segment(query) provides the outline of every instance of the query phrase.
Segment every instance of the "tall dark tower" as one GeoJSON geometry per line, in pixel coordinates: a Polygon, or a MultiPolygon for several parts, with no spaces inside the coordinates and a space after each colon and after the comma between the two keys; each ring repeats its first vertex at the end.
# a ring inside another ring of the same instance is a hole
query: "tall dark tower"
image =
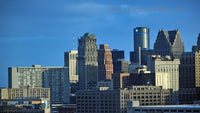
{"type": "Polygon", "coordinates": [[[78,61],[78,65],[79,83],[79,88],[82,89],[91,89],[95,87],[97,82],[98,72],[98,52],[96,43],[96,39],[94,34],[86,33],[85,33],[78,42],[79,42],[78,49],[78,55],[77,59],[78,61]]]}
{"type": "Polygon", "coordinates": [[[150,47],[150,43],[149,39],[150,35],[149,32],[149,28],[145,27],[138,27],[134,28],[134,62],[140,64],[141,64],[141,48],[142,50],[145,49],[149,49],[150,47]]]}
{"type": "Polygon", "coordinates": [[[200,33],[197,40],[197,50],[200,50],[200,33]]]}

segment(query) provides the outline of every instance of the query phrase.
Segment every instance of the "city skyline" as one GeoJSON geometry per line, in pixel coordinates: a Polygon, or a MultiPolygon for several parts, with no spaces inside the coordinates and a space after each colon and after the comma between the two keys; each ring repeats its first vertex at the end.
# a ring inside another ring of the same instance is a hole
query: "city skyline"
{"type": "Polygon", "coordinates": [[[64,52],[69,51],[73,49],[73,33],[75,34],[76,50],[78,47],[78,40],[84,33],[89,32],[96,35],[97,41],[97,47],[100,44],[108,44],[111,49],[118,49],[125,50],[125,59],[129,61],[129,52],[133,50],[133,29],[136,27],[148,27],[150,30],[150,48],[152,49],[158,34],[159,29],[172,30],[179,28],[181,36],[185,45],[185,51],[191,51],[192,46],[196,45],[200,30],[199,26],[200,26],[199,20],[200,16],[198,12],[200,9],[198,0],[186,1],[188,0],[171,0],[167,1],[153,0],[118,0],[114,1],[98,0],[95,1],[91,0],[86,1],[76,0],[79,2],[69,1],[64,1],[60,2],[52,1],[48,3],[44,1],[27,1],[23,0],[19,1],[6,1],[0,0],[0,11],[2,15],[0,15],[0,55],[1,53],[0,62],[0,66],[1,70],[0,75],[0,87],[8,87],[8,67],[25,67],[34,64],[39,64],[43,66],[64,66],[64,52]],[[189,9],[185,12],[113,12],[109,12],[109,7],[113,6],[127,6],[136,7],[141,6],[146,7],[151,6],[174,7],[186,7],[189,9]]]}

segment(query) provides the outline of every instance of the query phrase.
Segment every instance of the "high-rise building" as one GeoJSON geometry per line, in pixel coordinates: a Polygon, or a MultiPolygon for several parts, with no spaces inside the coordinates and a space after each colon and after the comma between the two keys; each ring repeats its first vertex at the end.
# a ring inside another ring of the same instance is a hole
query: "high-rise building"
{"type": "Polygon", "coordinates": [[[134,63],[138,63],[140,66],[141,62],[141,50],[148,49],[150,48],[150,40],[149,42],[150,33],[149,28],[145,27],[138,27],[134,28],[134,61],[133,59],[134,63]]]}
{"type": "Polygon", "coordinates": [[[194,100],[195,100],[197,95],[196,96],[195,81],[195,52],[185,52],[181,55],[180,59],[179,74],[179,103],[182,104],[192,104],[194,100]]]}
{"type": "Polygon", "coordinates": [[[179,59],[181,55],[184,51],[184,45],[183,41],[181,37],[180,31],[177,29],[178,30],[169,31],[165,31],[162,29],[163,30],[159,30],[157,38],[155,44],[154,42],[154,46],[155,54],[158,55],[164,56],[168,55],[172,57],[170,58],[178,57],[179,59]]]}
{"type": "Polygon", "coordinates": [[[180,59],[179,74],[179,87],[182,88],[195,88],[195,52],[185,52],[181,55],[180,59]]]}
{"type": "Polygon", "coordinates": [[[197,39],[197,50],[200,50],[200,33],[197,39]]]}
{"type": "Polygon", "coordinates": [[[107,44],[100,44],[100,49],[98,51],[98,81],[109,79],[112,79],[113,67],[112,55],[111,51],[108,46],[107,44]]]}
{"type": "Polygon", "coordinates": [[[86,33],[79,39],[78,52],[78,66],[79,84],[79,88],[82,89],[90,89],[94,87],[96,87],[97,83],[98,75],[98,52],[96,42],[97,41],[94,34],[86,33]]]}
{"type": "Polygon", "coordinates": [[[171,57],[169,56],[162,57],[159,55],[151,55],[153,56],[148,56],[147,63],[148,70],[155,74],[156,80],[156,86],[163,86],[164,88],[168,88],[173,89],[174,96],[173,101],[174,99],[174,104],[178,104],[178,99],[179,83],[179,68],[180,60],[178,59],[171,59],[171,57]],[[166,81],[164,82],[160,82],[162,81],[166,81]],[[167,77],[167,80],[166,79],[167,77]],[[162,80],[163,79],[165,80],[162,80]],[[167,84],[166,82],[167,81],[167,84]]]}
{"type": "Polygon", "coordinates": [[[33,67],[9,67],[8,70],[8,87],[11,88],[19,88],[25,86],[33,86],[37,88],[42,88],[40,87],[46,88],[50,88],[51,96],[51,102],[54,103],[69,103],[69,78],[68,67],[42,67],[39,65],[33,65],[33,67]]]}
{"type": "Polygon", "coordinates": [[[69,52],[65,52],[64,55],[65,67],[69,67],[69,77],[70,83],[77,83],[78,81],[78,64],[77,60],[78,54],[78,50],[72,50],[69,52]]]}

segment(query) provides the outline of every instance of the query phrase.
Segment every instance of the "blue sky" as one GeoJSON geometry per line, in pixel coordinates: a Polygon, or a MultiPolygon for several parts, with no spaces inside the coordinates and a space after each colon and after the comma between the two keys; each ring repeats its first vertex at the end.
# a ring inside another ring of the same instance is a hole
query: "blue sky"
{"type": "Polygon", "coordinates": [[[73,33],[75,34],[76,42],[76,48],[77,46],[77,39],[86,32],[95,33],[97,40],[97,44],[109,44],[110,48],[113,49],[117,48],[125,51],[126,60],[129,60],[129,51],[133,51],[133,28],[138,27],[145,26],[150,28],[150,46],[152,49],[158,32],[162,28],[165,30],[173,30],[179,28],[183,40],[185,44],[185,51],[191,51],[191,47],[196,44],[197,38],[200,31],[200,13],[199,15],[200,7],[200,1],[196,0],[122,0],[58,0],[60,1],[52,0],[0,0],[0,87],[7,87],[8,67],[29,67],[33,64],[40,64],[43,66],[64,66],[64,52],[73,49],[73,33]],[[167,7],[171,8],[176,7],[186,7],[188,10],[184,12],[115,12],[110,12],[109,8],[114,6],[115,7],[167,7]]]}

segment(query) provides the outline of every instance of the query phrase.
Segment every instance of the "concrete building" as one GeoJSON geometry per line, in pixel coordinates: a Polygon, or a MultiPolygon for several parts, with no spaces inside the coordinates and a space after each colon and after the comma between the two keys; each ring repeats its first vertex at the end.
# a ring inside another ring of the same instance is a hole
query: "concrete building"
{"type": "Polygon", "coordinates": [[[130,89],[112,90],[101,91],[99,90],[80,90],[76,93],[77,99],[77,113],[126,113],[127,111],[127,106],[126,102],[131,100],[134,101],[136,100],[140,102],[141,104],[139,105],[168,105],[172,104],[172,98],[171,93],[172,95],[172,90],[164,89],[161,88],[163,87],[149,86],[135,86],[130,89]]]}
{"type": "Polygon", "coordinates": [[[108,46],[108,44],[100,44],[100,47],[98,51],[98,81],[109,79],[112,79],[113,67],[112,55],[111,51],[108,46]]]}
{"type": "Polygon", "coordinates": [[[162,29],[163,30],[159,30],[157,38],[155,43],[154,44],[154,50],[156,55],[166,56],[167,55],[171,56],[171,58],[178,57],[179,59],[182,53],[183,53],[185,48],[184,49],[184,44],[181,37],[180,31],[177,29],[178,30],[169,31],[165,31],[162,29]]]}
{"type": "Polygon", "coordinates": [[[133,100],[134,101],[139,101],[141,106],[158,105],[172,105],[173,101],[172,103],[173,98],[172,94],[173,94],[171,89],[162,89],[162,87],[160,86],[134,86],[130,89],[128,89],[120,90],[120,97],[121,113],[126,113],[127,111],[127,101],[133,100]]]}
{"type": "Polygon", "coordinates": [[[137,64],[141,65],[141,50],[145,49],[149,49],[150,47],[150,40],[149,42],[150,33],[149,28],[145,27],[137,27],[135,28],[134,29],[134,63],[139,63],[137,64]]]}
{"type": "Polygon", "coordinates": [[[32,86],[33,87],[29,86],[23,86],[25,87],[15,88],[1,88],[0,91],[0,101],[3,100],[9,99],[24,98],[32,97],[33,99],[34,97],[37,98],[35,97],[40,98],[48,98],[50,102],[50,88],[35,88],[32,86]]]}
{"type": "Polygon", "coordinates": [[[98,52],[96,42],[97,41],[94,34],[86,33],[79,39],[78,52],[78,62],[79,86],[80,89],[92,89],[90,88],[96,87],[98,79],[98,52]]]}
{"type": "Polygon", "coordinates": [[[69,52],[65,52],[64,55],[65,67],[69,67],[69,77],[70,83],[77,83],[78,81],[78,77],[79,79],[78,74],[78,64],[77,60],[78,54],[78,50],[72,50],[69,52]]]}
{"type": "Polygon", "coordinates": [[[200,106],[198,105],[162,105],[146,106],[139,106],[138,101],[128,101],[127,104],[127,113],[199,113],[200,111],[200,106]]]}
{"type": "Polygon", "coordinates": [[[8,84],[9,88],[19,88],[23,86],[34,86],[35,88],[39,87],[38,88],[44,87],[42,88],[50,88],[51,96],[51,102],[54,103],[69,103],[69,76],[68,67],[42,67],[39,65],[33,65],[33,67],[12,67],[8,68],[8,84]]]}
{"type": "Polygon", "coordinates": [[[148,60],[147,64],[148,70],[152,72],[153,73],[155,73],[156,77],[156,86],[163,86],[163,88],[168,88],[173,89],[174,95],[174,104],[178,104],[178,99],[179,83],[179,68],[180,60],[178,59],[171,59],[171,57],[170,56],[160,57],[162,56],[151,55],[153,56],[148,56],[148,60]],[[166,80],[167,82],[167,83],[165,82],[166,80]],[[160,80],[163,79],[165,80],[160,80]],[[167,77],[167,81],[166,79],[167,77]],[[161,82],[162,81],[164,82],[161,82]]]}
{"type": "Polygon", "coordinates": [[[77,108],[77,113],[120,113],[120,94],[118,90],[107,90],[103,91],[97,90],[80,90],[76,92],[77,108]]]}

